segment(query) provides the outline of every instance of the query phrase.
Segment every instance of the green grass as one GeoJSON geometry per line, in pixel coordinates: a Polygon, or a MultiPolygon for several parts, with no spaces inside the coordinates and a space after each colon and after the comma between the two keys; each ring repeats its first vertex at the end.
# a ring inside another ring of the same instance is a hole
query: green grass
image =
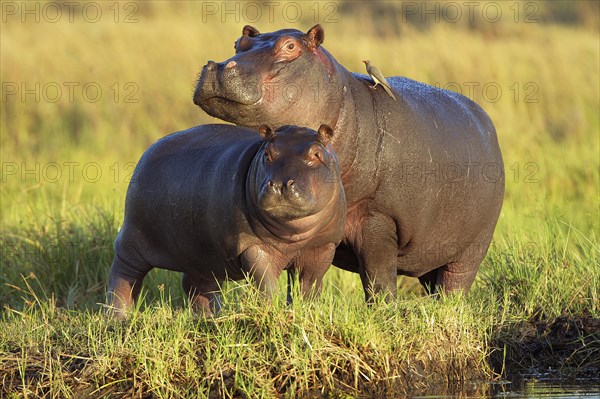
{"type": "Polygon", "coordinates": [[[43,301],[7,317],[20,319],[20,325],[8,323],[5,334],[16,337],[4,351],[8,355],[4,362],[4,388],[18,388],[20,375],[28,375],[28,388],[40,395],[47,388],[68,396],[90,394],[93,389],[97,396],[126,392],[151,391],[158,397],[191,397],[196,390],[234,396],[248,394],[254,397],[270,397],[276,393],[303,394],[322,389],[379,393],[402,392],[431,382],[431,377],[440,382],[459,380],[465,376],[492,377],[492,373],[486,365],[482,342],[486,342],[487,332],[476,319],[479,310],[456,298],[441,301],[442,306],[424,298],[367,308],[340,296],[328,296],[316,304],[299,301],[290,308],[277,299],[267,304],[251,290],[244,289],[243,301],[230,302],[236,292],[227,292],[224,311],[215,319],[198,318],[186,309],[175,309],[165,302],[134,314],[127,323],[112,322],[95,312],[72,312],[53,307],[51,302],[43,301]],[[419,373],[420,379],[408,378],[410,372],[419,373]],[[32,330],[31,334],[19,334],[23,329],[32,330]],[[82,377],[85,383],[77,383],[75,377],[82,377]]]}
{"type": "MultiPolygon", "coordinates": [[[[425,391],[436,385],[455,387],[462,381],[492,380],[552,367],[556,376],[591,375],[600,368],[600,213],[600,123],[598,25],[592,4],[579,2],[575,13],[565,11],[562,25],[512,23],[508,18],[494,25],[400,24],[399,36],[389,22],[376,23],[364,9],[337,15],[339,23],[325,23],[325,47],[349,70],[363,72],[362,59],[372,59],[386,75],[402,75],[434,85],[459,87],[466,94],[471,81],[481,88],[490,81],[502,88],[502,96],[492,103],[477,89],[472,96],[490,115],[497,128],[507,173],[505,202],[492,245],[468,297],[426,298],[414,279],[399,278],[400,296],[394,303],[365,306],[359,276],[332,268],[325,277],[323,296],[314,302],[284,303],[285,281],[276,297],[267,302],[244,282],[226,284],[223,310],[215,319],[204,319],[189,312],[177,274],[157,269],[146,278],[140,308],[125,323],[108,320],[102,312],[106,280],[113,254],[112,245],[122,220],[125,193],[131,168],[148,145],[169,132],[215,121],[192,104],[193,85],[202,65],[209,59],[220,61],[228,58],[245,22],[210,20],[202,24],[198,3],[186,2],[175,8],[161,2],[141,3],[136,24],[114,23],[109,17],[98,22],[22,23],[9,18],[1,27],[1,81],[31,86],[53,82],[97,83],[104,91],[98,102],[84,102],[79,91],[72,103],[65,94],[58,102],[21,100],[18,95],[1,102],[0,275],[0,397],[194,397],[198,396],[235,397],[382,395],[425,391]],[[137,103],[124,102],[127,82],[135,83],[137,103]],[[121,90],[115,103],[113,83],[121,90]]],[[[291,26],[279,18],[273,23],[254,23],[262,32],[291,26]]],[[[558,6],[538,2],[544,20],[563,20],[551,17],[558,6]]],[[[295,26],[305,31],[315,23],[307,16],[295,26]]]]}

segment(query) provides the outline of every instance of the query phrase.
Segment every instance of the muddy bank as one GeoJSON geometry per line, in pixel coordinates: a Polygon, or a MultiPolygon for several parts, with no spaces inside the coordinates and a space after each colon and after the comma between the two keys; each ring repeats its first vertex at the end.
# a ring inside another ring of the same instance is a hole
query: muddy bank
{"type": "Polygon", "coordinates": [[[493,369],[504,377],[511,379],[532,376],[542,376],[546,378],[597,378],[600,373],[600,319],[588,318],[559,317],[551,320],[532,320],[501,326],[493,332],[491,346],[495,348],[490,357],[490,363],[493,369]]]}

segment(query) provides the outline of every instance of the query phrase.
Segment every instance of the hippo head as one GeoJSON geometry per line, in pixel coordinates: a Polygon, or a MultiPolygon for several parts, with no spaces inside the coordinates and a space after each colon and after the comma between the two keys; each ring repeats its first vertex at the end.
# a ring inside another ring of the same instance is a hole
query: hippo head
{"type": "Polygon", "coordinates": [[[219,63],[209,61],[203,68],[194,95],[194,103],[212,116],[247,127],[257,128],[260,121],[275,127],[291,124],[305,126],[313,126],[315,113],[320,115],[322,121],[334,122],[342,96],[342,87],[339,83],[339,75],[336,70],[338,64],[321,45],[324,39],[324,29],[317,24],[306,33],[293,29],[286,29],[262,34],[256,29],[250,26],[244,26],[241,37],[235,42],[235,55],[226,61],[219,63]]]}
{"type": "Polygon", "coordinates": [[[251,193],[254,202],[263,215],[281,222],[299,219],[317,214],[326,208],[333,201],[337,201],[342,196],[337,159],[329,143],[333,135],[332,128],[323,124],[316,132],[310,129],[293,126],[284,126],[275,131],[267,126],[260,126],[259,132],[264,141],[253,162],[251,193]]]}

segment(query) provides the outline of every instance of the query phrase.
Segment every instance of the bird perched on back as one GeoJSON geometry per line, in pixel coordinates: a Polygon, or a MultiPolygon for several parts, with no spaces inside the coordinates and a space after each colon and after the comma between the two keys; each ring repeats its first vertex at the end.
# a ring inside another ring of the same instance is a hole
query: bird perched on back
{"type": "Polygon", "coordinates": [[[379,83],[384,89],[388,95],[396,101],[395,97],[391,90],[391,88],[389,84],[383,75],[377,67],[373,66],[369,60],[362,61],[365,63],[367,72],[372,79],[376,83],[371,87],[375,88],[379,83]]]}

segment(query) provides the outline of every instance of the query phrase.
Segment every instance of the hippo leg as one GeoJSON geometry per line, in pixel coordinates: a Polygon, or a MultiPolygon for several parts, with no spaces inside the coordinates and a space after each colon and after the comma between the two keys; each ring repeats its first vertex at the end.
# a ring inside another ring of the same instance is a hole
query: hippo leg
{"type": "Polygon", "coordinates": [[[300,288],[302,295],[305,299],[313,299],[319,296],[322,288],[322,283],[323,277],[332,263],[336,248],[335,243],[330,243],[322,247],[303,251],[301,256],[296,260],[293,268],[288,269],[288,280],[287,303],[289,304],[293,302],[292,293],[292,288],[295,281],[295,275],[299,270],[299,276],[300,288]]]}
{"type": "Polygon", "coordinates": [[[450,263],[442,267],[438,271],[438,285],[437,283],[438,290],[443,288],[446,293],[454,292],[462,290],[466,294],[469,290],[477,273],[479,262],[475,262],[468,260],[466,261],[462,261],[450,263]]]}
{"type": "Polygon", "coordinates": [[[357,251],[359,260],[359,271],[365,294],[365,298],[367,302],[371,302],[374,295],[384,294],[387,300],[396,297],[397,287],[397,260],[398,248],[396,230],[396,226],[393,220],[384,214],[378,213],[364,220],[362,232],[362,247],[357,251]]]}
{"type": "Polygon", "coordinates": [[[242,269],[250,275],[261,292],[268,293],[274,292],[277,284],[277,280],[282,270],[290,262],[280,259],[283,257],[265,249],[259,245],[252,245],[241,254],[242,269]]]}
{"type": "Polygon", "coordinates": [[[492,238],[493,231],[493,227],[482,234],[480,238],[476,240],[465,250],[460,258],[456,261],[448,264],[438,269],[437,284],[443,288],[446,293],[461,290],[466,294],[469,290],[475,278],[477,272],[481,263],[485,257],[492,238]]]}
{"type": "Polygon", "coordinates": [[[112,309],[116,318],[124,318],[127,311],[131,309],[139,294],[143,280],[146,275],[152,268],[150,265],[142,264],[135,264],[127,262],[116,253],[110,270],[107,293],[107,300],[112,309]]]}
{"type": "Polygon", "coordinates": [[[429,296],[430,295],[435,295],[443,290],[447,293],[463,290],[464,293],[467,293],[474,280],[477,271],[477,267],[479,263],[467,260],[450,263],[433,270],[418,278],[429,296]]]}
{"type": "Polygon", "coordinates": [[[182,282],[183,289],[188,295],[192,309],[198,313],[202,313],[208,316],[218,313],[221,307],[221,303],[219,294],[220,288],[218,282],[215,280],[197,279],[187,273],[183,273],[182,282]]]}
{"type": "Polygon", "coordinates": [[[304,298],[312,298],[316,297],[320,294],[322,287],[322,283],[323,277],[331,265],[334,255],[336,246],[333,242],[310,251],[305,251],[301,257],[296,261],[296,266],[300,273],[299,277],[301,292],[304,298]]]}
{"type": "Polygon", "coordinates": [[[474,280],[480,264],[485,256],[491,237],[487,237],[480,241],[475,241],[467,248],[457,260],[442,266],[427,273],[419,278],[420,282],[426,289],[429,294],[433,294],[442,290],[447,293],[461,290],[466,294],[469,290],[474,280]]]}

